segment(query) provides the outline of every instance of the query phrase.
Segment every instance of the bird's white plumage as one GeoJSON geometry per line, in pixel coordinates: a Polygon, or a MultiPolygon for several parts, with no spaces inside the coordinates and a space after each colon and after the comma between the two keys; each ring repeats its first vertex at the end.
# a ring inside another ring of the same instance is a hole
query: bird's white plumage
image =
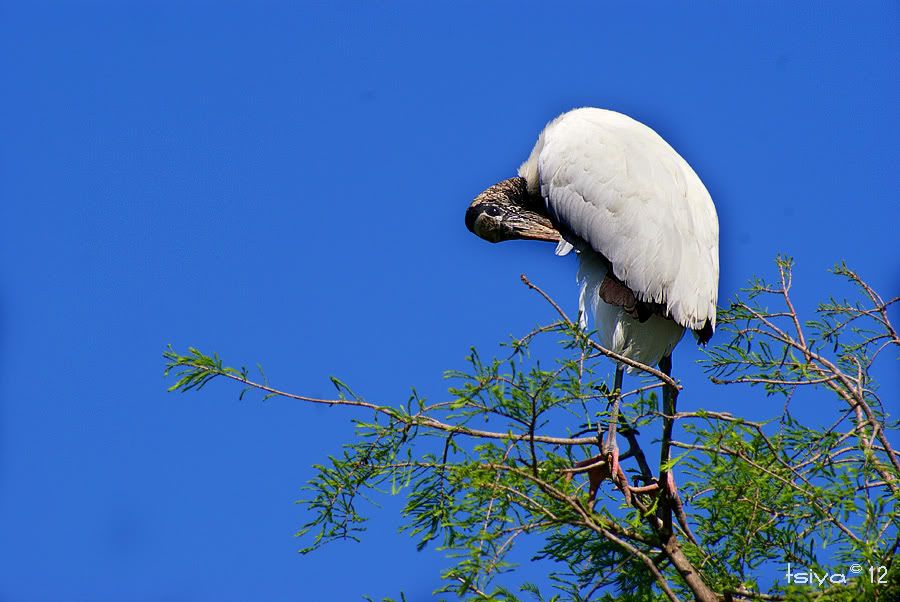
{"type": "Polygon", "coordinates": [[[541,193],[553,222],[559,226],[565,239],[556,251],[563,255],[574,247],[580,254],[581,309],[593,308],[597,328],[605,345],[639,361],[654,364],[670,352],[686,328],[700,330],[708,320],[715,327],[718,275],[718,219],[709,193],[686,161],[652,129],[618,112],[584,107],[561,115],[546,126],[527,161],[518,169],[532,193],[541,193]],[[599,299],[597,289],[607,270],[595,253],[602,254],[611,263],[614,273],[643,301],[665,304],[673,321],[657,316],[642,324],[599,299]]]}
{"type": "MultiPolygon", "coordinates": [[[[622,308],[605,303],[599,296],[599,287],[607,272],[607,268],[598,254],[590,250],[579,251],[579,266],[577,278],[581,288],[579,299],[579,314],[582,327],[586,328],[588,311],[593,312],[596,331],[600,344],[615,352],[647,365],[657,365],[662,357],[669,356],[683,335],[684,328],[672,320],[656,315],[651,316],[647,321],[642,323],[628,315],[622,308]]],[[[628,371],[633,373],[634,368],[628,367],[628,371]]]]}

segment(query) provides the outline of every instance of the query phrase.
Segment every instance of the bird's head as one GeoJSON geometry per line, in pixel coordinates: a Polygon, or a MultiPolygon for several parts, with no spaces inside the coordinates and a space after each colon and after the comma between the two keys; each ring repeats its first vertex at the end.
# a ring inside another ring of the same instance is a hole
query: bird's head
{"type": "Polygon", "coordinates": [[[479,237],[492,243],[520,239],[559,242],[560,234],[543,212],[543,201],[538,197],[528,194],[525,178],[515,177],[503,181],[490,187],[478,195],[466,211],[465,221],[468,229],[479,237]]]}

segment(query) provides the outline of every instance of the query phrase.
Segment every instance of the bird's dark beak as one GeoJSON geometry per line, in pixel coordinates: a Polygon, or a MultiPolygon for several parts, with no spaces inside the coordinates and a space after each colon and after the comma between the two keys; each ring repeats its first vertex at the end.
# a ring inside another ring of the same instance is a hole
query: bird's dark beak
{"type": "Polygon", "coordinates": [[[542,241],[549,242],[558,243],[560,239],[560,235],[547,218],[535,212],[527,210],[522,210],[514,216],[509,216],[504,220],[504,224],[518,239],[542,241]]]}

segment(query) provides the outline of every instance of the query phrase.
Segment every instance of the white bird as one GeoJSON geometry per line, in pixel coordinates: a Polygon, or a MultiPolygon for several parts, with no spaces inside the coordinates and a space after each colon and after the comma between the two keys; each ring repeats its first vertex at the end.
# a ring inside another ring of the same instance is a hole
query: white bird
{"type": "MultiPolygon", "coordinates": [[[[574,249],[580,262],[576,278],[580,285],[579,309],[583,327],[591,311],[601,345],[619,354],[671,374],[671,353],[687,328],[693,331],[701,343],[707,342],[715,330],[718,281],[718,219],[712,199],[698,176],[683,158],[651,128],[621,113],[595,108],[577,108],[556,118],[544,128],[527,160],[519,168],[517,177],[502,181],[479,194],[465,213],[468,230],[491,242],[519,239],[557,242],[557,255],[565,255],[574,249]]],[[[613,407],[604,451],[608,454],[611,475],[615,481],[618,470],[618,450],[615,439],[623,366],[617,362],[613,407]]],[[[664,387],[664,413],[674,412],[674,396],[664,387]]]]}

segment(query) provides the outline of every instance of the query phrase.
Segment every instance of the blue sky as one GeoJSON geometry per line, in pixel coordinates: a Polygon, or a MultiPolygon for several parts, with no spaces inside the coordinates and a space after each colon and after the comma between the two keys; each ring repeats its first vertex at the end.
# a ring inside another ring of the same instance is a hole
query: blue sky
{"type": "MultiPolygon", "coordinates": [[[[897,249],[899,12],[896,4],[742,3],[551,5],[513,3],[415,4],[4,2],[0,11],[0,59],[4,76],[0,154],[0,530],[0,600],[342,600],[407,592],[422,600],[437,586],[442,557],[396,534],[395,504],[375,512],[370,535],[362,544],[338,544],[305,558],[293,533],[307,518],[294,501],[317,463],[351,435],[351,413],[278,401],[236,400],[237,389],[214,385],[192,396],[166,394],[160,354],[167,343],[218,352],[233,364],[263,363],[272,382],[295,392],[329,395],[328,375],[339,375],[372,400],[401,402],[411,386],[439,399],[444,369],[461,368],[470,344],[491,353],[497,343],[550,317],[545,306],[517,282],[523,271],[572,309],[576,301],[573,263],[540,245],[487,245],[466,232],[462,217],[469,200],[485,187],[515,173],[545,122],[566,109],[587,105],[617,109],[651,125],[674,145],[702,177],[718,206],[722,235],[720,298],[726,299],[753,274],[771,274],[776,252],[795,256],[798,306],[807,311],[833,286],[827,269],[843,258],[886,295],[900,290],[897,249]]],[[[678,350],[674,364],[688,387],[704,387],[689,343],[678,350]]]]}

